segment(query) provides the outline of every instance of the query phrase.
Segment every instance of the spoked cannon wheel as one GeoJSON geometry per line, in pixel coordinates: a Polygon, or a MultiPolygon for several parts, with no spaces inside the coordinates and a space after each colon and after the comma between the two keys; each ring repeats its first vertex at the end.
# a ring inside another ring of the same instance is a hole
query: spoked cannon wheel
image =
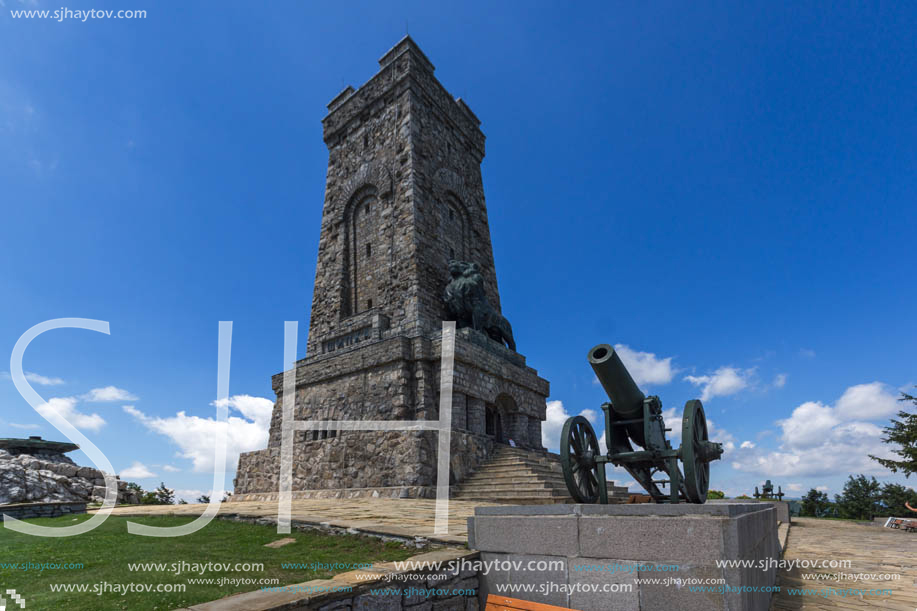
{"type": "Polygon", "coordinates": [[[596,503],[599,497],[599,469],[596,459],[600,454],[596,435],[591,425],[584,416],[575,416],[566,421],[562,431],[560,449],[562,467],[568,490],[577,503],[596,503]]]}
{"type": "Polygon", "coordinates": [[[700,400],[691,400],[686,403],[683,416],[681,455],[684,467],[684,477],[685,493],[688,501],[694,503],[706,503],[709,481],[710,462],[719,458],[723,451],[721,444],[709,442],[707,425],[704,411],[700,400]]]}

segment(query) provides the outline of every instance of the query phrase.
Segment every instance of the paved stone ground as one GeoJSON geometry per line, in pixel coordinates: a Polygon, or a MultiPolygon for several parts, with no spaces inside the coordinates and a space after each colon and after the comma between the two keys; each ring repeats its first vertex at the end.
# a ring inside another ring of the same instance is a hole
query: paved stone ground
{"type": "Polygon", "coordinates": [[[826,568],[781,570],[778,574],[778,583],[782,591],[772,599],[771,611],[779,611],[800,609],[823,610],[842,610],[875,608],[914,611],[917,607],[917,534],[842,521],[807,518],[793,518],[784,558],[806,560],[851,560],[851,568],[831,569],[826,568]],[[892,589],[892,595],[852,597],[828,596],[794,596],[787,592],[787,587],[820,589],[833,588],[837,590],[846,588],[865,589],[892,589]],[[819,580],[802,578],[802,572],[829,574],[840,572],[847,574],[863,573],[900,574],[902,579],[889,581],[819,580]]]}
{"type": "MultiPolygon", "coordinates": [[[[452,545],[464,545],[467,540],[467,518],[474,514],[474,507],[493,503],[454,501],[449,502],[449,535],[434,535],[435,509],[435,499],[407,499],[361,498],[356,499],[309,499],[292,501],[291,518],[295,527],[297,523],[317,526],[324,525],[336,528],[353,529],[361,532],[394,536],[404,538],[422,537],[432,541],[452,545]]],[[[277,501],[223,502],[219,516],[228,517],[234,515],[246,518],[276,520],[277,514],[277,501]]],[[[111,515],[132,516],[179,515],[197,516],[201,514],[207,506],[202,504],[116,507],[111,515]]]]}

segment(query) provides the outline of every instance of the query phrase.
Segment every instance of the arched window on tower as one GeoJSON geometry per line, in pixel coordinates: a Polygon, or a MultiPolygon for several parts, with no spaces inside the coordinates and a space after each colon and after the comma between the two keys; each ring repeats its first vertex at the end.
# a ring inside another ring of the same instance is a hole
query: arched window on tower
{"type": "Polygon", "coordinates": [[[381,207],[374,187],[368,186],[355,193],[345,214],[345,239],[341,309],[342,319],[373,308],[373,304],[379,305],[378,290],[383,262],[380,257],[379,249],[373,246],[381,243],[381,207]]]}
{"type": "Polygon", "coordinates": [[[443,200],[438,202],[439,212],[439,228],[438,237],[443,258],[446,263],[451,260],[469,260],[467,226],[466,216],[463,206],[458,197],[451,193],[447,193],[443,200]]]}

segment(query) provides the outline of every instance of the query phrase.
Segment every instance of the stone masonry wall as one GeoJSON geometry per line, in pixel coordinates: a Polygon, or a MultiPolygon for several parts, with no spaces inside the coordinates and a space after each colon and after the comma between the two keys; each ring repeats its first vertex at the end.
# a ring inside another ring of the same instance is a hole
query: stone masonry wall
{"type": "MultiPolygon", "coordinates": [[[[373,496],[434,498],[435,494],[437,460],[438,434],[430,432],[343,432],[333,439],[294,443],[293,484],[294,498],[346,498],[373,496]]],[[[232,500],[272,500],[277,498],[279,487],[279,447],[241,454],[232,500]]],[[[456,432],[451,435],[450,484],[460,483],[493,454],[493,440],[487,436],[456,432]]]]}
{"type": "MultiPolygon", "coordinates": [[[[294,414],[295,420],[378,419],[437,419],[441,340],[393,338],[370,342],[315,359],[305,359],[297,369],[297,387],[294,414]]],[[[518,354],[512,363],[506,356],[507,349],[467,328],[457,333],[453,387],[453,447],[451,483],[460,483],[491,455],[494,439],[485,432],[485,408],[509,403],[514,411],[504,414],[506,435],[520,446],[541,450],[541,424],[545,414],[549,384],[524,364],[524,358],[518,354]]],[[[297,431],[294,435],[294,491],[365,488],[371,493],[390,487],[390,494],[400,494],[400,487],[407,487],[409,496],[430,496],[436,479],[436,433],[297,431]]],[[[282,409],[278,398],[273,415],[268,449],[241,455],[235,485],[235,495],[276,492],[278,488],[282,409]]],[[[282,393],[282,373],[274,377],[275,392],[282,393]]]]}
{"type": "Polygon", "coordinates": [[[86,513],[87,504],[83,502],[78,503],[74,502],[69,503],[65,502],[52,502],[42,503],[25,503],[6,505],[0,505],[0,519],[5,516],[21,520],[36,518],[49,518],[60,517],[66,515],[73,515],[86,513]]]}
{"type": "MultiPolygon", "coordinates": [[[[416,364],[410,360],[410,344],[400,337],[361,346],[361,350],[340,351],[331,356],[314,363],[308,362],[297,367],[296,399],[294,413],[295,420],[342,420],[346,419],[383,420],[413,419],[415,415],[416,364]]],[[[278,398],[282,392],[282,373],[274,378],[274,389],[278,397],[272,417],[269,442],[269,447],[280,447],[282,407],[278,398]]],[[[307,438],[308,432],[297,432],[296,436],[300,442],[307,438]]]]}

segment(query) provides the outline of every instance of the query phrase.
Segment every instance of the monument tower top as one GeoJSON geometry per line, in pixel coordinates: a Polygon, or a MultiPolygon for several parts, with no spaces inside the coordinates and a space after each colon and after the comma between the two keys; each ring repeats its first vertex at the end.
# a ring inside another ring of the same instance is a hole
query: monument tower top
{"type": "Polygon", "coordinates": [[[446,315],[442,295],[449,278],[448,263],[453,259],[476,263],[483,277],[486,296],[498,313],[500,304],[480,168],[485,152],[480,122],[463,100],[452,97],[434,75],[434,66],[410,36],[406,36],[381,57],[379,71],[356,91],[349,85],[328,104],[329,114],[323,119],[323,137],[329,151],[329,158],[307,352],[314,356],[347,344],[361,335],[388,328],[389,335],[430,336],[438,332],[446,315]]]}

